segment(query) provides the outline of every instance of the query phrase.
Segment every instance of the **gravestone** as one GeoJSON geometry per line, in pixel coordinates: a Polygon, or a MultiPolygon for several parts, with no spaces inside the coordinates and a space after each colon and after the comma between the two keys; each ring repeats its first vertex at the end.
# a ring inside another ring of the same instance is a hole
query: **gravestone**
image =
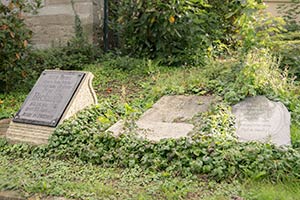
{"type": "Polygon", "coordinates": [[[238,137],[241,141],[250,141],[271,142],[278,146],[283,145],[290,145],[291,141],[290,136],[290,114],[285,106],[280,102],[276,102],[268,100],[265,96],[258,96],[254,97],[250,97],[239,103],[233,106],[232,111],[236,118],[236,133],[238,137]]]}
{"type": "MultiPolygon", "coordinates": [[[[153,107],[145,112],[136,123],[137,127],[135,131],[140,137],[145,138],[152,141],[158,141],[162,139],[168,138],[172,138],[177,139],[182,137],[186,137],[192,131],[194,127],[189,121],[198,113],[207,111],[211,102],[213,101],[213,96],[191,96],[177,95],[175,96],[166,96],[162,97],[159,101],[154,104],[153,107]]],[[[119,121],[107,130],[112,133],[116,136],[125,132],[126,128],[123,121],[119,121]]]]}
{"type": "Polygon", "coordinates": [[[53,132],[56,127],[66,119],[70,118],[72,116],[77,112],[90,105],[98,102],[94,91],[92,87],[92,82],[93,76],[90,72],[46,70],[41,75],[24,102],[21,108],[13,119],[7,131],[6,137],[13,142],[25,142],[39,144],[47,143],[49,137],[53,132]]]}

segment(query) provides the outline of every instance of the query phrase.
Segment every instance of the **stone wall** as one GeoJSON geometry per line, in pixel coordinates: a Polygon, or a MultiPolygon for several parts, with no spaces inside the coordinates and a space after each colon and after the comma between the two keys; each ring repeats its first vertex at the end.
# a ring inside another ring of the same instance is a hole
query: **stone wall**
{"type": "Polygon", "coordinates": [[[81,24],[89,42],[92,43],[97,44],[99,39],[101,36],[102,19],[103,7],[103,0],[73,0],[74,4],[72,6],[71,0],[44,0],[43,4],[44,6],[39,11],[38,15],[26,15],[26,22],[34,33],[33,35],[32,42],[37,48],[46,48],[59,45],[64,44],[74,36],[75,18],[76,13],[81,20],[81,24]]]}

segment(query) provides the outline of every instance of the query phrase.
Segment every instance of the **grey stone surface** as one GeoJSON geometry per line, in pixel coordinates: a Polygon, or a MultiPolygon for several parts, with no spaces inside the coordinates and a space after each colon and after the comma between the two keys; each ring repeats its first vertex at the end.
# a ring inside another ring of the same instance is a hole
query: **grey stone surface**
{"type": "MultiPolygon", "coordinates": [[[[7,131],[6,135],[7,139],[13,142],[23,142],[35,144],[44,144],[48,142],[48,139],[55,129],[55,127],[51,127],[38,125],[28,124],[23,123],[11,122],[7,131]]],[[[79,111],[90,105],[97,103],[96,95],[92,87],[92,83],[93,75],[89,72],[85,72],[85,75],[67,107],[64,112],[58,124],[61,124],[65,120],[75,115],[79,111]]]]}
{"type": "Polygon", "coordinates": [[[266,97],[262,96],[257,96],[248,98],[241,102],[233,106],[232,111],[236,118],[236,133],[238,137],[241,141],[250,141],[271,142],[279,146],[282,145],[290,145],[291,141],[290,136],[290,114],[285,106],[280,102],[269,101],[266,97]]]}
{"type": "MultiPolygon", "coordinates": [[[[194,126],[188,122],[198,113],[207,111],[209,106],[213,99],[213,96],[188,96],[178,95],[176,96],[166,96],[162,97],[159,101],[154,104],[153,107],[145,112],[136,123],[137,127],[135,131],[139,136],[153,141],[158,141],[165,138],[173,138],[177,139],[181,137],[186,137],[193,130],[194,126]]],[[[116,136],[127,131],[123,121],[119,121],[107,130],[112,133],[116,136]]]]}
{"type": "Polygon", "coordinates": [[[207,111],[210,101],[211,103],[212,97],[210,96],[190,96],[178,95],[176,96],[165,96],[161,98],[158,102],[154,104],[152,108],[146,111],[141,117],[139,121],[165,122],[171,122],[169,123],[178,122],[183,122],[192,118],[196,113],[203,112],[207,111]]]}
{"type": "Polygon", "coordinates": [[[162,139],[170,138],[177,139],[188,136],[188,133],[192,131],[194,127],[192,124],[186,123],[173,123],[159,122],[143,121],[139,121],[136,123],[139,129],[137,132],[139,136],[140,136],[149,140],[154,141],[158,141],[162,139]]]}

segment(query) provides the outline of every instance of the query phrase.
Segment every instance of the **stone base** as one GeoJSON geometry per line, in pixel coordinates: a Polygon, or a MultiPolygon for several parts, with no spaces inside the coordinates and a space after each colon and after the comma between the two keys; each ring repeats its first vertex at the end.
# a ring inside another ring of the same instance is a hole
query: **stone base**
{"type": "Polygon", "coordinates": [[[44,126],[32,125],[28,124],[18,123],[11,122],[9,126],[9,130],[6,136],[9,141],[13,143],[23,142],[33,144],[46,144],[48,141],[48,139],[53,132],[54,132],[55,128],[48,127],[44,126]]]}
{"type": "Polygon", "coordinates": [[[4,120],[0,120],[0,137],[5,137],[7,130],[9,127],[9,126],[11,119],[2,119],[4,120]]]}

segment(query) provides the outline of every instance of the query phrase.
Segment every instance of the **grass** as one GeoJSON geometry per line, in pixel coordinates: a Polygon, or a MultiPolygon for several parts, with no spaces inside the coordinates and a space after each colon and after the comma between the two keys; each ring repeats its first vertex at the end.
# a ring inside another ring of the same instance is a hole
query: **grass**
{"type": "Polygon", "coordinates": [[[23,196],[28,198],[33,195],[42,197],[49,196],[62,196],[74,199],[208,199],[213,199],[224,200],[237,199],[266,200],[270,199],[287,200],[291,199],[296,200],[300,198],[299,182],[281,183],[273,184],[269,182],[234,181],[228,183],[224,182],[218,183],[214,181],[199,177],[175,177],[166,173],[153,173],[136,168],[130,169],[106,168],[102,168],[88,164],[85,164],[74,161],[62,161],[46,159],[36,159],[32,158],[20,159],[14,159],[4,156],[0,158],[0,190],[18,190],[23,196]]]}

